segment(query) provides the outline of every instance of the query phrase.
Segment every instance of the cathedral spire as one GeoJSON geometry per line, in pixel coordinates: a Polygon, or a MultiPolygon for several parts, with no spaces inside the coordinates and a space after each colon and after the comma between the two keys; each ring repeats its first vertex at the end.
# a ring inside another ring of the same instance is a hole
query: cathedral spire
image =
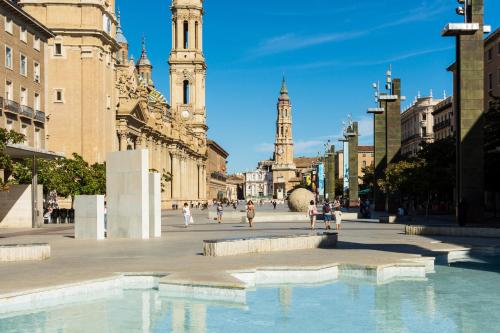
{"type": "Polygon", "coordinates": [[[141,67],[142,66],[152,66],[150,61],[147,55],[146,46],[146,40],[143,34],[142,41],[142,51],[141,56],[138,61],[137,64],[137,66],[141,67]]]}
{"type": "Polygon", "coordinates": [[[281,94],[288,94],[287,85],[286,87],[286,82],[284,74],[283,73],[282,85],[281,90],[281,94]]]}
{"type": "Polygon", "coordinates": [[[123,32],[121,25],[121,16],[120,11],[118,8],[116,16],[117,18],[116,37],[116,41],[120,44],[128,44],[128,42],[123,32]]]}

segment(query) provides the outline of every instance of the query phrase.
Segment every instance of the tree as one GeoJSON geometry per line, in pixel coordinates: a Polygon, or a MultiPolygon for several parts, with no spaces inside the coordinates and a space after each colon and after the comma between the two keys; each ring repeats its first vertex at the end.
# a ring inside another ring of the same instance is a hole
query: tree
{"type": "MultiPolygon", "coordinates": [[[[61,158],[54,160],[40,160],[38,164],[38,183],[43,185],[45,194],[54,189],[60,197],[71,197],[72,206],[73,208],[74,199],[76,195],[104,195],[106,192],[106,173],[105,164],[95,164],[91,166],[78,154],[73,154],[72,159],[61,158]]],[[[30,158],[23,161],[16,163],[14,169],[13,176],[17,183],[22,184],[30,184],[33,176],[30,168],[31,162],[30,158]]]]}
{"type": "Polygon", "coordinates": [[[374,167],[373,165],[369,165],[362,169],[363,176],[358,178],[361,180],[362,184],[360,184],[360,190],[363,190],[370,189],[372,193],[375,185],[375,172],[374,167]]]}
{"type": "Polygon", "coordinates": [[[25,139],[24,135],[11,130],[7,130],[3,128],[0,128],[0,170],[4,170],[4,174],[3,177],[0,177],[0,191],[8,190],[8,176],[11,171],[13,167],[13,163],[11,157],[5,153],[5,149],[8,144],[15,144],[22,143],[25,139]]]}

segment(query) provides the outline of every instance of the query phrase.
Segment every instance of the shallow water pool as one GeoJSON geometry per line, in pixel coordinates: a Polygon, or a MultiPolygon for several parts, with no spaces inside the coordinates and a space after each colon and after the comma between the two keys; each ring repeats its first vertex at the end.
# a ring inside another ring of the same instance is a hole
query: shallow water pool
{"type": "Polygon", "coordinates": [[[190,332],[235,332],[239,333],[276,332],[435,332],[443,333],[450,332],[500,332],[500,266],[498,262],[486,264],[478,261],[436,267],[436,274],[430,274],[426,281],[398,281],[382,285],[376,285],[361,281],[342,279],[328,285],[264,287],[253,291],[248,291],[245,303],[197,301],[164,297],[156,290],[122,290],[96,296],[93,300],[43,309],[0,315],[0,333],[69,332],[190,332]]]}

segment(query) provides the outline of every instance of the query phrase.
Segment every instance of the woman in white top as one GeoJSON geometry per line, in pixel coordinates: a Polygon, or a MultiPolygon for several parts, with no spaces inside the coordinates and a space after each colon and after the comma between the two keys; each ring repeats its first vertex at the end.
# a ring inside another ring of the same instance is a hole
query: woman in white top
{"type": "Polygon", "coordinates": [[[316,217],[316,216],[318,213],[316,205],[314,201],[312,200],[311,199],[310,204],[308,207],[307,215],[310,219],[310,229],[313,230],[315,229],[316,217]]]}
{"type": "Polygon", "coordinates": [[[184,203],[183,212],[185,228],[187,228],[190,222],[191,218],[191,214],[190,209],[188,203],[184,203]]]}

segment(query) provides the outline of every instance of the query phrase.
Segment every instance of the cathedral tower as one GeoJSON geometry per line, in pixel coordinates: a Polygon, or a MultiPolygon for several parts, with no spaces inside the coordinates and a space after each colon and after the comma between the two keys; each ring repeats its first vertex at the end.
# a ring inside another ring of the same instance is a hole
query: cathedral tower
{"type": "Polygon", "coordinates": [[[146,49],[145,39],[143,36],[142,45],[142,49],[141,56],[137,62],[136,67],[140,77],[145,84],[151,86],[153,85],[152,77],[152,73],[153,67],[148,57],[146,49]]]}
{"type": "Polygon", "coordinates": [[[294,162],[294,148],[292,132],[292,108],[286,84],[285,78],[283,78],[282,85],[279,98],[278,97],[276,129],[275,138],[275,142],[274,161],[272,169],[273,173],[274,193],[278,199],[283,199],[286,195],[293,187],[291,183],[297,174],[295,174],[296,168],[294,162]]]}
{"type": "Polygon", "coordinates": [[[206,69],[206,64],[203,52],[203,0],[172,0],[172,49],[169,60],[170,68],[170,98],[173,114],[181,118],[199,139],[200,147],[206,147],[206,134],[207,130],[206,121],[205,91],[206,69]]]}

